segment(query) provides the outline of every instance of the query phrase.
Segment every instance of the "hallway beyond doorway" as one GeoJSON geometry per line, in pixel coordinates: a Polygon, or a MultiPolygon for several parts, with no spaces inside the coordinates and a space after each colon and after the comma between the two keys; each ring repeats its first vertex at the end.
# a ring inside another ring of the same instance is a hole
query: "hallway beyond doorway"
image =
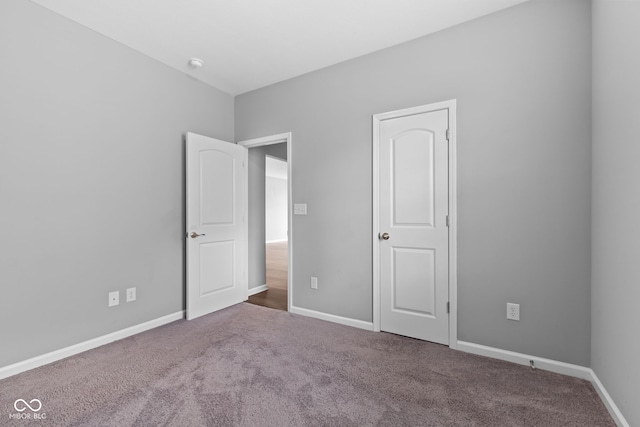
{"type": "Polygon", "coordinates": [[[254,304],[276,309],[287,311],[288,261],[288,241],[283,242],[266,243],[266,272],[267,290],[251,296],[248,298],[248,302],[254,304]]]}

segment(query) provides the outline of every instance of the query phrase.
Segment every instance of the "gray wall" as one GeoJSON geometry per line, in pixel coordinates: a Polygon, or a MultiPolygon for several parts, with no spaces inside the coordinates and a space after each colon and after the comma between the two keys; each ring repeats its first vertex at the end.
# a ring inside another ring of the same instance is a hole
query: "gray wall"
{"type": "Polygon", "coordinates": [[[236,137],[242,139],[293,131],[293,202],[308,204],[308,216],[294,216],[293,306],[371,322],[372,318],[372,255],[371,114],[456,98],[458,102],[458,175],[459,339],[586,366],[590,363],[590,191],[591,3],[581,0],[553,2],[534,0],[426,37],[236,97],[236,137]],[[506,302],[521,303],[521,322],[506,321],[506,302]],[[319,290],[309,289],[309,276],[319,277],[319,290]]]}
{"type": "Polygon", "coordinates": [[[184,134],[188,131],[234,141],[232,97],[25,0],[1,0],[0,7],[0,181],[1,218],[0,223],[1,338],[0,367],[182,310],[184,306],[184,134]],[[107,309],[107,293],[120,290],[121,305],[107,309]],[[137,302],[124,303],[124,289],[137,286],[137,302]]]}
{"type": "Polygon", "coordinates": [[[640,110],[640,86],[637,81],[640,74],[640,28],[640,3],[625,1],[597,1],[593,5],[593,182],[592,268],[592,367],[630,424],[634,426],[640,425],[640,408],[637,403],[640,392],[640,370],[637,365],[640,352],[640,311],[638,307],[640,296],[638,261],[640,254],[640,200],[638,196],[640,146],[638,139],[640,124],[637,117],[640,110]]]}
{"type": "MultiPolygon", "coordinates": [[[[248,155],[248,178],[249,182],[248,197],[249,220],[248,227],[248,285],[249,289],[261,286],[266,284],[265,242],[266,238],[265,217],[266,213],[265,202],[265,155],[287,160],[287,143],[280,143],[260,147],[250,148],[248,155]]],[[[272,135],[264,134],[260,137],[272,135]]]]}

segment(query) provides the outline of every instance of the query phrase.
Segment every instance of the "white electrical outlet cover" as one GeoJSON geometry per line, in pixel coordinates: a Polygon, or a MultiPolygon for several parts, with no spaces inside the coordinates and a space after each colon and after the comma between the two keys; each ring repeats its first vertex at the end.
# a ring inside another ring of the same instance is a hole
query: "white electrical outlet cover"
{"type": "Polygon", "coordinates": [[[507,319],[512,320],[519,321],[520,319],[520,306],[519,304],[511,303],[507,303],[507,319]]]}
{"type": "Polygon", "coordinates": [[[115,292],[110,292],[109,295],[108,307],[119,305],[119,291],[113,291],[115,292]]]}
{"type": "Polygon", "coordinates": [[[128,288],[126,291],[126,301],[128,302],[135,301],[136,299],[136,288],[134,287],[132,288],[128,288]]]}

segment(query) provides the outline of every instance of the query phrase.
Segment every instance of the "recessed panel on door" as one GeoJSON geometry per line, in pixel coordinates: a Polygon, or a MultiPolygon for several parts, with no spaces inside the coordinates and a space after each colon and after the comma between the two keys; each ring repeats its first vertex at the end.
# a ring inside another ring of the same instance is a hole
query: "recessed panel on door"
{"type": "Polygon", "coordinates": [[[393,221],[395,225],[414,225],[433,226],[434,216],[434,151],[434,136],[432,131],[421,129],[413,129],[402,132],[391,140],[392,152],[392,191],[393,221]]]}
{"type": "Polygon", "coordinates": [[[233,287],[234,285],[234,256],[235,246],[233,241],[225,241],[221,242],[205,243],[200,245],[200,296],[202,296],[233,287]]]}
{"type": "Polygon", "coordinates": [[[235,204],[234,195],[235,181],[234,177],[235,159],[228,154],[217,150],[204,150],[200,152],[200,181],[201,213],[200,217],[202,222],[201,225],[209,225],[232,224],[234,220],[234,210],[235,204]]]}
{"type": "Polygon", "coordinates": [[[393,295],[392,304],[392,310],[405,312],[420,315],[433,316],[435,312],[435,251],[431,249],[399,248],[393,248],[393,274],[392,291],[393,295]]]}

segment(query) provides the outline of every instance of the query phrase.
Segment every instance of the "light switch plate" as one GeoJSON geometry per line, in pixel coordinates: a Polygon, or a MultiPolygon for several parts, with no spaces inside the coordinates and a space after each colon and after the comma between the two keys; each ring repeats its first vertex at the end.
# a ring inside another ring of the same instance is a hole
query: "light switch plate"
{"type": "Polygon", "coordinates": [[[307,215],[307,204],[294,204],[294,215],[307,215]]]}

